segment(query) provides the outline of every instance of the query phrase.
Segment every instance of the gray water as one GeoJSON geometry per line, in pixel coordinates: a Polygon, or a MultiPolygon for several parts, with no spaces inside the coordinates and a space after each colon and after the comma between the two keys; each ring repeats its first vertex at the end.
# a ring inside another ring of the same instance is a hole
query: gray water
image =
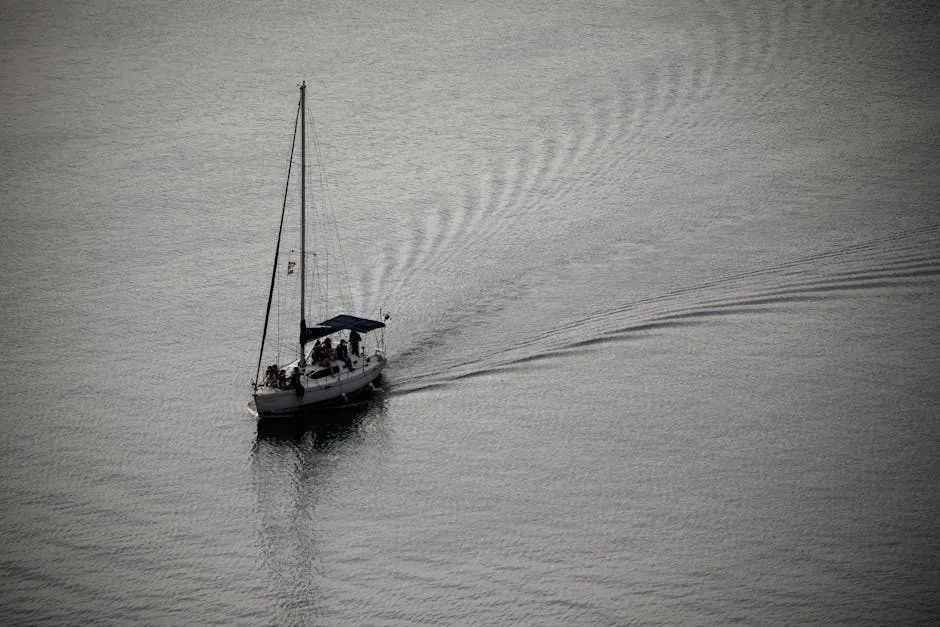
{"type": "Polygon", "coordinates": [[[5,3],[0,12],[0,268],[3,425],[0,446],[0,617],[2,623],[313,624],[937,623],[940,618],[940,323],[939,8],[931,2],[445,2],[5,3]],[[248,410],[296,103],[304,79],[329,181],[354,314],[391,313],[385,391],[331,428],[260,429],[248,410]]]}

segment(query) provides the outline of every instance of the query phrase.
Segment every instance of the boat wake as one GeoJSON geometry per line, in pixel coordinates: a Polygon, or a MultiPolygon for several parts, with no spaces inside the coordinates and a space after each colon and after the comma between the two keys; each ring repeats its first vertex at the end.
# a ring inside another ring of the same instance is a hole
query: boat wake
{"type": "MultiPolygon", "coordinates": [[[[509,372],[543,362],[563,360],[570,356],[624,342],[641,341],[678,329],[721,323],[723,319],[773,315],[805,315],[813,303],[870,293],[901,296],[934,291],[940,282],[940,255],[935,252],[940,223],[861,242],[843,245],[757,269],[735,273],[601,309],[586,312],[550,328],[528,328],[525,336],[517,336],[502,349],[487,349],[484,354],[459,350],[457,344],[473,344],[474,328],[467,329],[467,315],[454,316],[451,328],[438,327],[432,334],[438,343],[411,347],[401,353],[395,377],[390,381],[392,395],[403,395],[441,387],[460,380],[509,372]],[[467,339],[456,340],[460,328],[467,339]]],[[[478,328],[493,334],[492,319],[481,317],[478,328]]],[[[533,304],[522,302],[522,308],[533,304]]]]}

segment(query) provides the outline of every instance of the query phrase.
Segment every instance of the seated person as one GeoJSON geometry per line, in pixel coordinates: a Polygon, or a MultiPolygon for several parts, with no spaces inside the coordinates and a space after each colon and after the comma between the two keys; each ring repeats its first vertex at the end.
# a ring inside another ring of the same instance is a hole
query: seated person
{"type": "Polygon", "coordinates": [[[270,387],[276,387],[277,383],[277,364],[272,364],[274,365],[269,365],[266,369],[265,377],[263,385],[270,387]]]}
{"type": "Polygon", "coordinates": [[[348,352],[347,344],[345,339],[342,339],[336,349],[336,358],[344,362],[346,366],[349,370],[353,369],[352,363],[350,358],[348,352]]]}
{"type": "Polygon", "coordinates": [[[319,363],[322,359],[322,346],[320,340],[316,340],[316,341],[310,354],[310,360],[315,363],[319,363]]]}

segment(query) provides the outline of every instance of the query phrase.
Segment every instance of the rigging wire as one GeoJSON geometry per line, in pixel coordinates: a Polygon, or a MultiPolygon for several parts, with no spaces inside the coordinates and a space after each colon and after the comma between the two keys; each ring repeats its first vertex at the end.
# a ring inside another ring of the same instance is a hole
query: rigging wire
{"type": "Polygon", "coordinates": [[[288,173],[282,203],[282,209],[278,232],[278,235],[272,271],[271,282],[266,310],[261,343],[258,359],[255,381],[255,387],[257,385],[260,374],[261,363],[263,358],[272,301],[274,294],[277,275],[278,262],[286,208],[290,177],[293,161],[293,157],[300,111],[300,103],[295,116],[295,125],[292,137],[291,148],[288,166],[288,173]]]}
{"type": "MultiPolygon", "coordinates": [[[[352,310],[352,296],[344,253],[342,249],[342,240],[340,233],[331,191],[328,181],[320,146],[315,117],[311,116],[311,122],[314,150],[318,167],[320,184],[325,200],[325,221],[332,223],[333,234],[336,242],[336,251],[339,262],[340,286],[337,293],[341,306],[352,310]]],[[[327,281],[329,272],[329,256],[327,256],[327,281]]]]}
{"type": "MultiPolygon", "coordinates": [[[[289,289],[286,283],[291,263],[295,264],[296,272],[296,263],[292,256],[297,250],[290,248],[287,255],[282,256],[278,280],[278,330],[276,340],[276,360],[278,364],[282,364],[281,357],[283,352],[285,361],[289,360],[288,356],[296,352],[292,347],[294,335],[291,330],[285,331],[280,321],[280,309],[283,309],[289,321],[290,315],[294,310],[296,289],[289,289]]],[[[285,204],[287,198],[292,176],[295,183],[299,168],[290,167],[288,171],[287,189],[285,189],[285,204]]],[[[294,157],[295,153],[294,146],[296,141],[298,124],[295,118],[295,130],[292,142],[292,148],[290,156],[290,165],[295,167],[294,157]]],[[[299,233],[298,228],[289,226],[288,231],[292,229],[295,234],[299,233]]],[[[297,114],[299,119],[300,109],[300,103],[298,102],[297,114]]]]}
{"type": "MultiPolygon", "coordinates": [[[[340,281],[335,293],[342,308],[352,310],[353,300],[345,257],[331,189],[328,182],[315,121],[311,115],[312,144],[316,158],[321,193],[316,203],[311,195],[314,248],[308,256],[312,258],[314,282],[307,298],[319,300],[324,318],[329,311],[330,291],[329,281],[331,257],[339,257],[334,263],[340,281]]],[[[264,352],[272,298],[275,298],[275,320],[276,332],[274,339],[277,363],[281,364],[281,352],[291,352],[281,337],[281,309],[288,313],[295,307],[296,290],[282,288],[282,282],[292,276],[291,265],[296,262],[287,255],[282,258],[280,253],[288,193],[292,177],[305,177],[307,173],[302,171],[295,173],[294,157],[300,119],[303,108],[298,102],[288,162],[287,181],[285,187],[271,284],[256,378],[260,375],[260,368],[264,352]]],[[[291,254],[297,253],[297,249],[290,249],[291,254]]],[[[300,250],[306,249],[300,241],[300,250]]],[[[294,350],[300,350],[291,341],[294,350]]],[[[384,344],[384,334],[380,343],[384,344]]]]}

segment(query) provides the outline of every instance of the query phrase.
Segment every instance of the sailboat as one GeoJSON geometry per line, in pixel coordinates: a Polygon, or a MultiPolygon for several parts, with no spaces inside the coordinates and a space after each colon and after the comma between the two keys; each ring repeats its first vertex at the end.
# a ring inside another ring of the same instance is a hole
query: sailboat
{"type": "MultiPolygon", "coordinates": [[[[349,401],[357,394],[371,388],[387,364],[384,342],[384,327],[389,315],[380,313],[381,321],[342,313],[308,327],[306,319],[307,256],[306,217],[306,85],[301,83],[298,110],[300,145],[300,194],[299,319],[299,337],[296,345],[296,358],[268,365],[264,377],[260,377],[275,289],[290,179],[289,167],[282,210],[256,374],[252,382],[254,408],[259,418],[290,415],[319,406],[341,404],[349,401]],[[382,334],[371,351],[365,350],[365,339],[378,331],[382,334]]],[[[296,120],[291,151],[291,165],[298,128],[296,120]]],[[[293,275],[294,261],[288,264],[288,273],[293,275]]]]}

